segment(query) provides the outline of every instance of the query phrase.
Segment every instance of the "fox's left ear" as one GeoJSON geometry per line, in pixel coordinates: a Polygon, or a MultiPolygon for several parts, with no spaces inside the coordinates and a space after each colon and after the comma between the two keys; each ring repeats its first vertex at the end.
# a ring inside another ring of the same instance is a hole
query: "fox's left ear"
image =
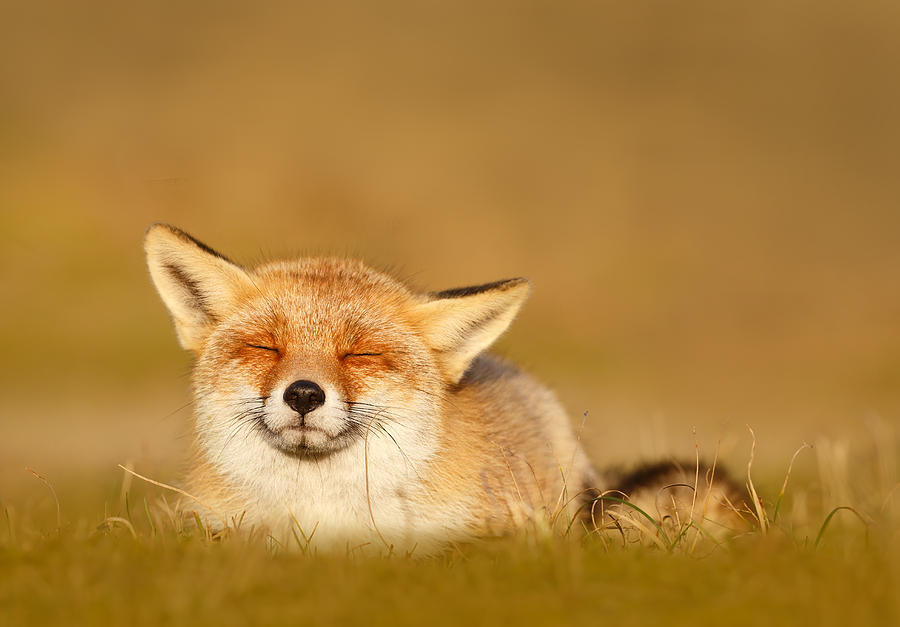
{"type": "Polygon", "coordinates": [[[423,334],[427,343],[438,354],[447,377],[455,384],[459,381],[474,358],[493,343],[508,327],[529,295],[531,288],[530,284],[525,278],[515,278],[478,286],[450,290],[429,294],[429,300],[418,307],[417,312],[423,334]]]}
{"type": "Polygon", "coordinates": [[[252,282],[243,269],[181,230],[166,224],[156,223],[149,228],[145,236],[145,249],[150,275],[162,299],[170,311],[180,343],[186,349],[197,352],[216,323],[231,311],[241,293],[252,289],[252,282]]]}

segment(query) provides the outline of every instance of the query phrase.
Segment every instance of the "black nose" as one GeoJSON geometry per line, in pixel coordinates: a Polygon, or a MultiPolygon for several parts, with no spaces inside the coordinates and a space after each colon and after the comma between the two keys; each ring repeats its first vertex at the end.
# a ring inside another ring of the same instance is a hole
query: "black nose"
{"type": "Polygon", "coordinates": [[[298,380],[288,386],[283,395],[284,401],[294,410],[303,415],[304,415],[324,404],[325,400],[325,393],[320,386],[311,381],[305,380],[298,380]]]}

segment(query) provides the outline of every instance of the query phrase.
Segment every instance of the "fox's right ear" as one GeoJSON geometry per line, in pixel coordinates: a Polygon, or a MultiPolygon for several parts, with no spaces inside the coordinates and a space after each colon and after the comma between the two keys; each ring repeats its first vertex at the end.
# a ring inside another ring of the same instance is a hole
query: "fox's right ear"
{"type": "Polygon", "coordinates": [[[226,315],[234,306],[240,294],[252,286],[252,282],[244,270],[183,231],[165,224],[158,223],[150,226],[145,235],[144,245],[149,271],[156,288],[172,316],[179,341],[185,349],[197,351],[215,323],[226,315]]]}
{"type": "Polygon", "coordinates": [[[530,284],[525,278],[515,278],[477,286],[455,289],[429,294],[427,301],[418,306],[416,310],[425,340],[436,354],[447,377],[453,383],[458,383],[475,357],[490,346],[508,327],[529,295],[531,288],[530,284]]]}

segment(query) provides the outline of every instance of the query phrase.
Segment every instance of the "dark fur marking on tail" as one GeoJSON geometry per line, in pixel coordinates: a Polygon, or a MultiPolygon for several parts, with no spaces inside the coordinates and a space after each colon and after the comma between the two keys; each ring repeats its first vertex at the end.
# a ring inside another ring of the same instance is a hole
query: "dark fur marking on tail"
{"type": "MultiPolygon", "coordinates": [[[[696,461],[669,460],[645,464],[629,472],[619,475],[611,487],[631,496],[643,489],[671,487],[683,487],[691,489],[705,490],[709,485],[711,467],[701,461],[699,468],[699,485],[694,485],[696,461]],[[678,480],[677,475],[683,477],[683,481],[678,480]]],[[[722,490],[735,507],[747,506],[747,497],[741,487],[723,467],[716,467],[713,484],[722,490]]]]}
{"type": "Polygon", "coordinates": [[[628,495],[630,495],[643,488],[654,486],[661,480],[676,472],[687,474],[687,471],[683,465],[676,461],[663,461],[643,465],[619,478],[618,483],[615,488],[628,495]]]}

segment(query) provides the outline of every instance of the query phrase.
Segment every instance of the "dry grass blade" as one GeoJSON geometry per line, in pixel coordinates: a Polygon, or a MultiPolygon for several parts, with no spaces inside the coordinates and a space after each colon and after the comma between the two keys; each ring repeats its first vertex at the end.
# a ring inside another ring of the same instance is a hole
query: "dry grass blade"
{"type": "Polygon", "coordinates": [[[880,508],[879,513],[883,514],[887,508],[891,501],[893,497],[897,492],[900,487],[900,483],[896,483],[888,492],[884,499],[880,508]]]}
{"type": "Polygon", "coordinates": [[[219,517],[223,524],[228,528],[228,523],[227,519],[213,508],[206,504],[198,498],[181,489],[152,479],[144,476],[120,464],[117,466],[126,472],[142,480],[162,488],[170,490],[188,498],[194,501],[219,517]]]}
{"type": "Polygon", "coordinates": [[[131,522],[125,518],[113,516],[111,516],[104,519],[100,526],[112,527],[115,523],[121,525],[128,529],[134,539],[137,540],[138,538],[137,534],[131,522]]]}
{"type": "Polygon", "coordinates": [[[8,536],[9,540],[12,545],[16,545],[16,536],[11,514],[8,506],[4,505],[4,514],[6,519],[8,536]]]}
{"type": "Polygon", "coordinates": [[[364,458],[365,480],[366,498],[369,515],[374,529],[378,537],[388,551],[388,555],[393,553],[393,546],[388,543],[380,531],[376,523],[371,501],[369,472],[368,455],[368,441],[372,423],[376,420],[377,414],[370,419],[369,428],[365,429],[364,450],[364,458]]]}
{"type": "Polygon", "coordinates": [[[747,425],[749,431],[752,437],[751,449],[747,469],[747,487],[751,497],[761,534],[765,536],[768,529],[768,522],[764,508],[753,483],[751,475],[751,470],[755,455],[756,441],[755,434],[751,426],[747,425]]]}
{"type": "Polygon", "coordinates": [[[648,514],[642,509],[633,503],[625,499],[607,496],[600,496],[595,500],[614,502],[633,509],[646,519],[652,526],[656,530],[657,534],[652,533],[646,524],[633,517],[630,517],[630,522],[640,529],[658,546],[664,550],[670,550],[671,544],[663,528],[648,514]]]}
{"type": "Polygon", "coordinates": [[[59,499],[57,494],[51,483],[42,475],[30,468],[26,467],[26,470],[36,477],[48,487],[54,499],[56,507],[57,532],[61,529],[62,525],[61,520],[61,509],[59,499]]]}
{"type": "MultiPolygon", "coordinates": [[[[502,456],[508,472],[510,476],[518,498],[521,505],[525,506],[526,503],[519,488],[519,485],[514,472],[505,451],[501,445],[493,441],[489,442],[497,447],[502,456]]],[[[514,510],[508,506],[508,510],[511,516],[513,517],[517,524],[521,524],[523,521],[521,512],[514,510]]]]}
{"type": "Polygon", "coordinates": [[[315,534],[319,524],[317,521],[309,535],[305,533],[299,521],[293,512],[289,510],[287,511],[292,522],[291,528],[291,532],[298,547],[304,554],[308,554],[311,547],[312,540],[315,534]],[[302,543],[297,531],[302,537],[302,543]]]}
{"type": "MultiPolygon", "coordinates": [[[[717,444],[712,465],[708,472],[707,484],[706,489],[707,490],[701,515],[700,524],[696,525],[696,531],[693,542],[689,552],[693,552],[699,540],[700,534],[702,530],[702,524],[706,519],[712,494],[716,468],[718,463],[721,440],[717,444]]],[[[694,524],[693,515],[693,500],[692,507],[690,524],[694,524]]],[[[698,482],[695,482],[694,496],[696,496],[698,482]]]]}
{"type": "MultiPolygon", "coordinates": [[[[700,458],[699,443],[697,437],[697,431],[695,426],[691,428],[694,441],[695,451],[695,475],[694,488],[692,494],[689,518],[689,524],[693,522],[695,510],[697,493],[697,487],[699,484],[700,458]]],[[[696,536],[695,538],[695,545],[696,543],[696,536]]]]}
{"type": "Polygon", "coordinates": [[[809,448],[810,449],[814,447],[811,444],[804,442],[794,453],[790,461],[781,489],[777,497],[773,515],[773,523],[777,521],[780,507],[784,496],[786,492],[787,485],[791,474],[793,465],[798,455],[805,449],[809,448]]]}
{"type": "MultiPolygon", "coordinates": [[[[586,499],[575,511],[569,519],[564,535],[568,535],[571,531],[575,523],[578,522],[579,515],[587,508],[591,508],[592,521],[596,529],[596,523],[593,519],[593,508],[598,499],[596,498],[586,499]]],[[[551,516],[551,529],[562,511],[567,511],[572,502],[581,497],[587,494],[593,494],[595,491],[591,488],[586,488],[581,490],[567,500],[562,509],[551,516]]]]}
{"type": "Polygon", "coordinates": [[[124,472],[123,473],[122,482],[120,490],[120,501],[124,501],[127,500],[129,490],[130,490],[132,480],[134,475],[129,471],[133,471],[134,464],[129,460],[125,465],[129,472],[124,472]]]}
{"type": "MultiPolygon", "coordinates": [[[[556,507],[556,515],[553,516],[554,520],[564,509],[560,507],[560,503],[565,503],[565,509],[568,510],[568,505],[571,501],[568,496],[568,492],[567,475],[571,475],[572,468],[574,467],[576,456],[580,445],[588,414],[588,411],[584,411],[581,423],[576,434],[576,445],[573,449],[568,466],[564,471],[557,459],[557,465],[560,471],[562,480],[562,485],[560,493],[558,497],[556,507]]],[[[548,441],[547,445],[552,452],[552,447],[548,441]]]]}
{"type": "Polygon", "coordinates": [[[149,504],[146,498],[144,498],[144,508],[152,533],[154,537],[158,535],[157,527],[150,510],[149,504]]]}
{"type": "MultiPolygon", "coordinates": [[[[198,530],[204,537],[208,539],[209,535],[208,529],[206,527],[197,512],[193,512],[193,518],[196,526],[198,530]]],[[[153,524],[151,519],[151,525],[153,524]]]]}

